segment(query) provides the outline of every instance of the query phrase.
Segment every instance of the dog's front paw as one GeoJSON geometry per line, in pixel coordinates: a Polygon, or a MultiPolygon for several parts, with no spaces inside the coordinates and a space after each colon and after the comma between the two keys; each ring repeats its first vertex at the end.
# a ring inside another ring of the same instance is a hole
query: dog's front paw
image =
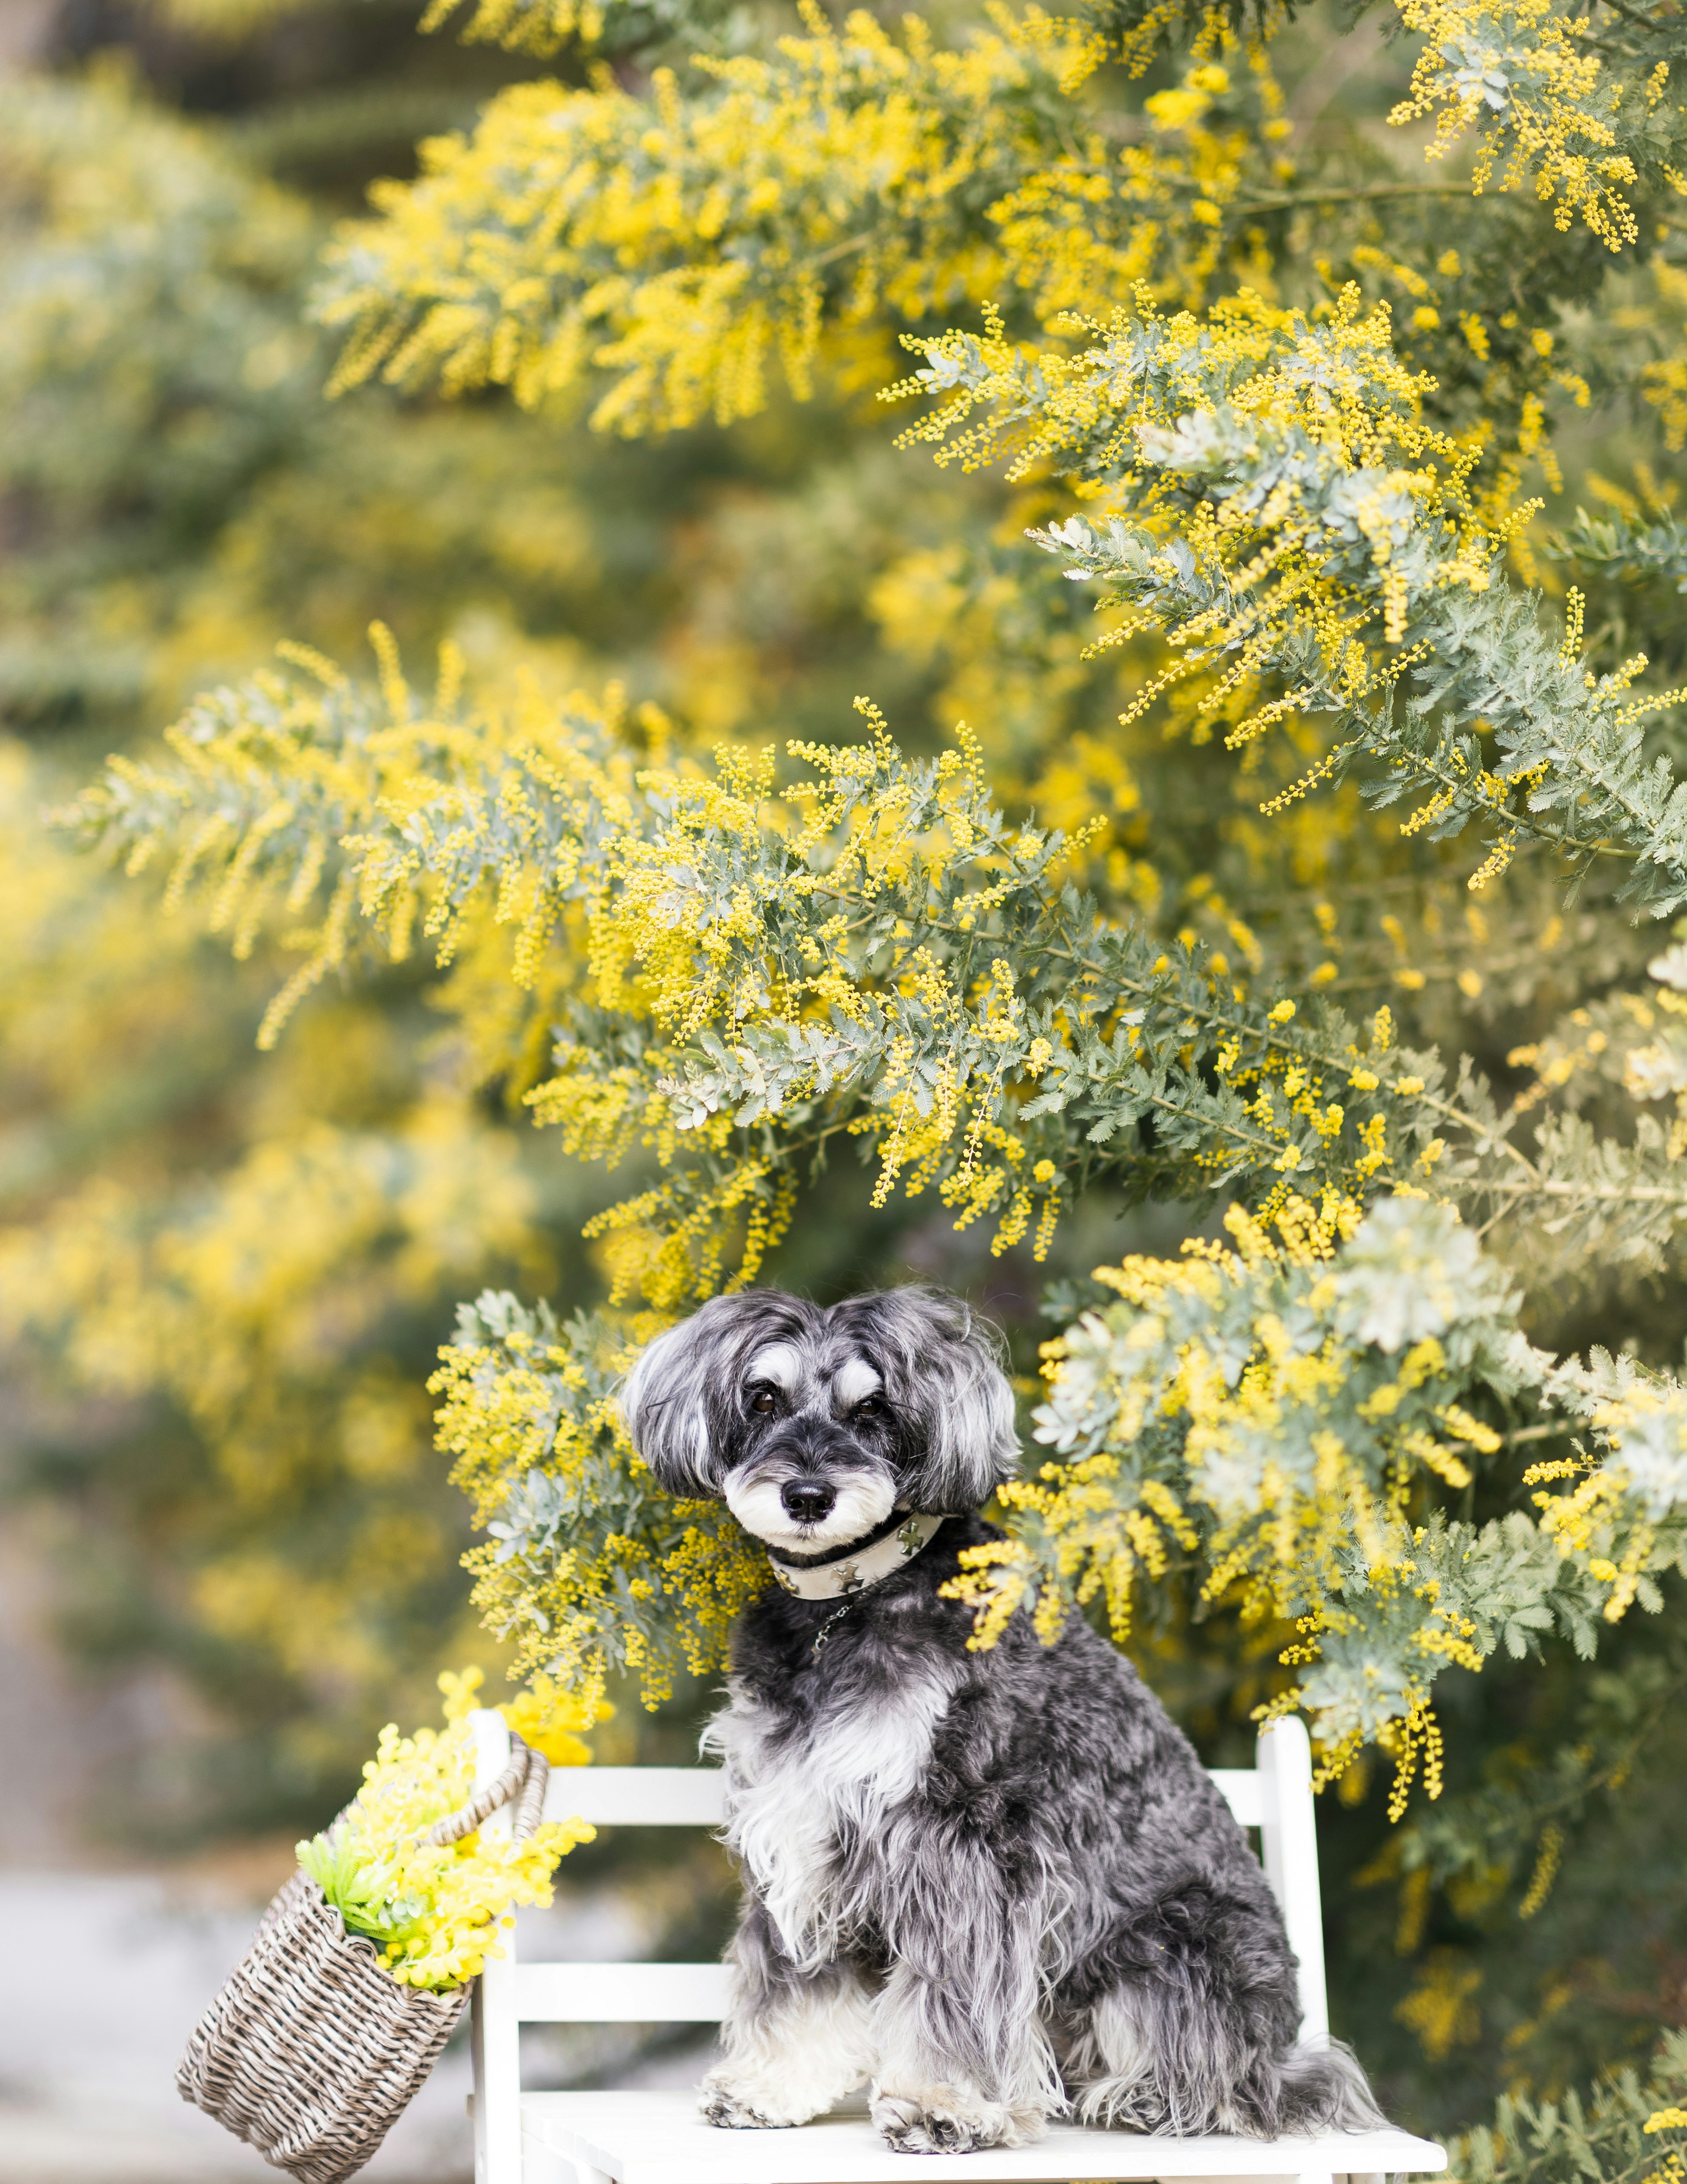
{"type": "Polygon", "coordinates": [[[807,2115],[788,2112],[788,2103],[781,2101],[773,2089],[755,2081],[736,2078],[730,2072],[716,2071],[704,2080],[699,2092],[699,2109],[706,2122],[721,2128],[748,2129],[786,2128],[809,2120],[807,2115]]]}
{"type": "Polygon", "coordinates": [[[962,2094],[949,2086],[932,2086],[905,2093],[875,2087],[870,2108],[873,2122],[890,2150],[913,2154],[951,2153],[1023,2144],[1040,2135],[1041,2118],[962,2094]]]}
{"type": "Polygon", "coordinates": [[[720,2128],[760,2129],[780,2127],[775,2121],[727,2088],[704,2084],[699,2099],[700,2113],[707,2122],[720,2128]]]}

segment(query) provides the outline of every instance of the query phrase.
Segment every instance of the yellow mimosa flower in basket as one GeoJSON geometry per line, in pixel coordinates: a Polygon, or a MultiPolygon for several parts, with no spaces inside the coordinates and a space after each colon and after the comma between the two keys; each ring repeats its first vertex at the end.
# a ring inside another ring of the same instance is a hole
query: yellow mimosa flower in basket
{"type": "Polygon", "coordinates": [[[542,1819],[550,1764],[583,1764],[592,1755],[576,1734],[608,1712],[573,1704],[546,1686],[503,1710],[511,1726],[512,1761],[495,1782],[477,1787],[472,1711],[482,1674],[472,1669],[441,1676],[446,1726],[404,1736],[388,1724],[356,1797],[328,1830],[298,1846],[300,1870],[270,1905],[252,1948],[196,2029],[176,2076],[181,2092],[306,2184],[338,2184],[366,2162],[424,2080],[461,2014],[470,1988],[520,1904],[549,1905],[556,1863],[594,1830],[580,1820],[542,1819]],[[508,1805],[512,1824],[487,1825],[508,1805]]]}
{"type": "MultiPolygon", "coordinates": [[[[379,1944],[381,1962],[398,1981],[441,1992],[464,1986],[478,1975],[515,1905],[549,1905],[552,1873],[561,1857],[594,1831],[581,1821],[542,1822],[522,1841],[475,1829],[447,1843],[433,1840],[432,1830],[468,1805],[474,1791],[475,1754],[469,1716],[482,1673],[442,1675],[447,1726],[442,1732],[424,1726],[406,1738],[391,1724],[381,1731],[376,1759],[364,1766],[365,1786],[332,1828],[298,1847],[300,1865],[341,1916],[347,1930],[379,1944]]],[[[564,1732],[545,1736],[537,1730],[544,1695],[526,1694],[505,1715],[521,1713],[535,1731],[528,1747],[550,1760],[548,1742],[579,1754],[560,1763],[580,1763],[591,1757],[586,1746],[564,1732]]]]}

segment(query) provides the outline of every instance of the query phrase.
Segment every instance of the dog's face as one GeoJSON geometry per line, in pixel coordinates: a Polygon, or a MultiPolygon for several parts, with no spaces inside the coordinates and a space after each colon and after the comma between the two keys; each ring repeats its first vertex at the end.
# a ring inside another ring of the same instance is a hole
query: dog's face
{"type": "Polygon", "coordinates": [[[865,1536],[901,1507],[933,1514],[972,1509],[1013,1469],[1018,1452],[1011,1396],[990,1334],[957,1299],[912,1287],[854,1298],[827,1310],[774,1291],[752,1291],[715,1300],[649,1346],[628,1377],[620,1401],[632,1440],[665,1488],[685,1497],[723,1499],[745,1529],[787,1556],[822,1555],[865,1536]]]}
{"type": "Polygon", "coordinates": [[[757,1350],[743,1363],[738,1418],[728,1440],[721,1491],[744,1529],[790,1554],[819,1553],[860,1537],[888,1517],[898,1498],[899,1436],[879,1370],[846,1344],[823,1334],[777,1340],[757,1350]]]}

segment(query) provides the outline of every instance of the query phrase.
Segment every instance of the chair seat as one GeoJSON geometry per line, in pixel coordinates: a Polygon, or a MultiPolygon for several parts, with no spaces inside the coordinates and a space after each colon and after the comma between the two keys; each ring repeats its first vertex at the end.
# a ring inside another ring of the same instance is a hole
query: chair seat
{"type": "Polygon", "coordinates": [[[1346,2176],[1445,2170],[1447,2155],[1439,2145],[1395,2131],[1261,2141],[1228,2136],[1173,2138],[1056,2126],[1034,2147],[955,2155],[903,2155],[888,2151],[867,2120],[838,2116],[793,2129],[749,2131],[718,2129],[702,2121],[692,2092],[601,2092],[576,2093],[526,2093],[521,2098],[526,2184],[568,2179],[560,2160],[601,2171],[617,2184],[888,2184],[964,2178],[983,2184],[1005,2180],[1262,2179],[1305,2176],[1346,2176]]]}

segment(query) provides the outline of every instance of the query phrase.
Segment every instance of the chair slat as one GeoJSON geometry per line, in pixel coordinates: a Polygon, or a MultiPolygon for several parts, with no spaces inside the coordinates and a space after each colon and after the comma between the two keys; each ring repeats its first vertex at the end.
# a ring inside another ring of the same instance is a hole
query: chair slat
{"type": "Polygon", "coordinates": [[[597,1825],[621,1825],[718,1826],[725,1819],[724,1779],[721,1769],[698,1768],[592,1768],[554,1769],[549,1777],[543,1811],[548,1821],[577,1817],[597,1825]]]}
{"type": "MultiPolygon", "coordinates": [[[[578,1817],[597,1825],[632,1825],[718,1826],[725,1819],[723,1777],[720,1769],[699,1768],[602,1768],[554,1769],[543,1807],[546,1819],[578,1817]]],[[[1214,1769],[1211,1775],[1240,1825],[1259,1826],[1261,1814],[1259,1776],[1254,1769],[1214,1769]]]]}
{"type": "Polygon", "coordinates": [[[1276,1722],[1259,1740],[1262,1861],[1268,1880],[1283,1913],[1289,1942],[1297,1959],[1303,2039],[1318,2041],[1328,2036],[1328,2021],[1323,1957],[1323,1936],[1310,1743],[1305,1723],[1292,1716],[1276,1722]]]}
{"type": "Polygon", "coordinates": [[[1223,1795],[1237,1823],[1244,1827],[1258,1827],[1261,1821],[1261,1802],[1259,1774],[1256,1769],[1209,1769],[1212,1781],[1223,1795]]]}
{"type": "Polygon", "coordinates": [[[729,2005],[729,1968],[721,1964],[637,1964],[548,1962],[519,1963],[515,1968],[514,2008],[519,2020],[577,2023],[720,2022],[729,2005]]]}

